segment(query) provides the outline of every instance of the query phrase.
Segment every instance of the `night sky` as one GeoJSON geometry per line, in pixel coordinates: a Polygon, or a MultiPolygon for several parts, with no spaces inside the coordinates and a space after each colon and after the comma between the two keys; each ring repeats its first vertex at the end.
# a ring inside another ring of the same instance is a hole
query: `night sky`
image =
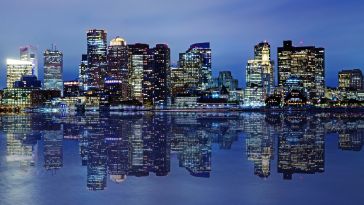
{"type": "Polygon", "coordinates": [[[20,46],[30,44],[37,46],[38,50],[41,78],[43,71],[42,52],[53,43],[64,53],[64,80],[70,80],[76,78],[78,74],[78,65],[81,58],[81,54],[86,52],[86,31],[91,28],[107,29],[108,33],[108,41],[115,36],[121,36],[129,43],[143,42],[152,45],[159,43],[166,43],[170,46],[172,53],[172,62],[176,64],[179,52],[183,52],[193,43],[210,41],[213,52],[212,57],[213,71],[215,75],[222,70],[231,70],[242,86],[245,81],[245,66],[248,59],[253,57],[253,46],[260,41],[266,40],[271,43],[274,61],[276,62],[276,48],[281,45],[283,40],[293,39],[295,45],[314,45],[326,48],[326,78],[328,86],[337,86],[337,72],[344,68],[364,68],[364,2],[357,0],[228,0],[104,0],[31,0],[1,0],[0,7],[0,26],[1,30],[0,49],[1,72],[0,79],[0,87],[4,87],[6,79],[6,58],[18,58],[20,46]]]}

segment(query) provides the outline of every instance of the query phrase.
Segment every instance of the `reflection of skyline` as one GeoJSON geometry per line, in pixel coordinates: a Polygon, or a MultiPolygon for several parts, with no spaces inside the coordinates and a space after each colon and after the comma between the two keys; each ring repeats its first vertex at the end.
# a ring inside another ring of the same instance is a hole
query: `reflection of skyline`
{"type": "Polygon", "coordinates": [[[283,174],[284,179],[291,179],[293,173],[302,173],[311,174],[324,172],[324,161],[325,145],[324,130],[318,119],[314,119],[303,116],[287,116],[281,133],[278,140],[278,172],[283,174]]]}
{"type": "Polygon", "coordinates": [[[292,179],[294,174],[310,174],[321,173],[325,171],[325,135],[335,133],[338,137],[338,149],[343,150],[360,151],[364,143],[364,130],[362,114],[276,114],[244,113],[240,114],[206,113],[195,114],[191,113],[159,114],[139,114],[117,115],[55,116],[40,115],[2,116],[0,128],[5,134],[7,142],[7,163],[20,162],[21,167],[29,167],[34,164],[41,163],[45,170],[62,170],[64,162],[63,153],[65,140],[78,140],[79,148],[79,162],[87,171],[87,188],[91,190],[104,190],[107,186],[108,178],[113,182],[120,183],[133,176],[139,177],[148,176],[152,173],[157,176],[166,176],[170,173],[171,155],[176,155],[179,162],[179,166],[195,177],[209,177],[213,169],[213,145],[216,144],[218,149],[230,150],[233,143],[239,140],[239,136],[243,136],[247,158],[254,167],[254,175],[263,178],[270,177],[272,170],[272,161],[277,159],[277,171],[283,175],[284,179],[292,179]],[[44,162],[36,161],[39,154],[44,154],[44,162]],[[37,152],[39,143],[43,143],[42,149],[37,152]]]}

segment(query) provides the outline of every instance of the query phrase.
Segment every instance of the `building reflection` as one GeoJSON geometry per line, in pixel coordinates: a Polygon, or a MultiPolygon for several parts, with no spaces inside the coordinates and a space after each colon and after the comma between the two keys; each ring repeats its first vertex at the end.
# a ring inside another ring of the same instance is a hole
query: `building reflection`
{"type": "Polygon", "coordinates": [[[244,119],[244,131],[246,135],[246,154],[249,160],[254,163],[254,174],[262,178],[266,178],[270,175],[271,169],[271,161],[274,157],[274,148],[273,150],[274,142],[274,137],[273,139],[274,130],[268,126],[265,120],[265,116],[260,114],[252,114],[245,118],[244,119]]]}
{"type": "Polygon", "coordinates": [[[25,170],[34,165],[36,160],[38,148],[37,144],[37,140],[40,139],[39,133],[33,131],[33,121],[30,116],[22,115],[11,115],[7,116],[1,116],[1,130],[5,133],[6,139],[7,154],[6,155],[6,161],[10,163],[17,163],[25,170]]]}
{"type": "Polygon", "coordinates": [[[44,166],[46,170],[56,171],[56,170],[61,168],[62,166],[63,168],[63,136],[61,128],[60,130],[56,130],[44,131],[43,136],[44,156],[44,166]]]}
{"type": "Polygon", "coordinates": [[[45,170],[54,172],[63,169],[64,141],[72,141],[79,146],[79,162],[87,172],[86,181],[87,189],[96,191],[105,189],[108,182],[117,183],[122,183],[130,177],[144,177],[153,174],[161,177],[169,175],[171,168],[171,158],[178,160],[179,167],[194,177],[210,177],[213,170],[212,160],[215,149],[230,150],[235,144],[241,146],[240,139],[245,148],[246,159],[250,161],[253,167],[252,173],[260,178],[268,178],[272,171],[273,161],[277,160],[277,172],[282,174],[284,179],[292,179],[294,175],[323,173],[325,169],[325,139],[328,134],[337,136],[338,149],[348,151],[362,151],[364,140],[364,119],[361,113],[272,113],[143,113],[100,114],[66,115],[47,115],[41,114],[0,116],[0,129],[5,133],[7,150],[6,159],[8,163],[17,163],[23,168],[28,168],[41,163],[45,170]],[[45,159],[37,162],[38,157],[45,159]]]}
{"type": "Polygon", "coordinates": [[[313,119],[304,115],[287,115],[285,118],[282,132],[278,139],[278,172],[283,174],[284,179],[292,179],[292,175],[296,173],[312,174],[324,172],[325,147],[324,130],[322,125],[319,121],[319,119],[313,119]]]}

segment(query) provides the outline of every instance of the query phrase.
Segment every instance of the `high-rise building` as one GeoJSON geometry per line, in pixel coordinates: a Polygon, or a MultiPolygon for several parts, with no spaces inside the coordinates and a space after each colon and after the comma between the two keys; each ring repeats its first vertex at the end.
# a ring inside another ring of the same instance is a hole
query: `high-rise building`
{"type": "Polygon", "coordinates": [[[200,73],[202,65],[202,60],[200,55],[195,53],[189,52],[185,52],[187,53],[182,53],[179,55],[179,59],[178,66],[182,69],[183,75],[181,75],[182,81],[184,85],[183,86],[183,92],[192,92],[198,90],[201,86],[200,82],[201,80],[201,73],[200,73]]]}
{"type": "Polygon", "coordinates": [[[283,47],[278,47],[278,80],[279,86],[284,86],[284,84],[289,77],[293,75],[301,79],[305,90],[305,93],[310,100],[317,100],[323,97],[325,92],[325,52],[324,48],[317,48],[313,46],[295,47],[292,45],[292,41],[283,41],[283,47]]]}
{"type": "Polygon", "coordinates": [[[245,104],[253,106],[256,105],[260,105],[264,104],[265,99],[271,94],[274,86],[274,72],[273,67],[274,63],[271,60],[270,50],[270,46],[268,42],[261,42],[255,46],[254,53],[254,59],[248,61],[246,68],[246,93],[245,104]]]}
{"type": "Polygon", "coordinates": [[[88,65],[85,74],[87,78],[86,81],[86,90],[90,89],[99,89],[103,87],[104,81],[105,76],[106,78],[107,64],[107,34],[105,30],[100,30],[94,29],[87,32],[87,59],[88,65]]]}
{"type": "Polygon", "coordinates": [[[51,49],[47,49],[44,53],[44,88],[47,90],[58,90],[63,91],[63,83],[62,79],[63,69],[63,53],[54,48],[51,49]]]}
{"type": "Polygon", "coordinates": [[[155,48],[151,49],[151,52],[154,57],[153,59],[154,61],[152,65],[153,65],[153,73],[154,81],[152,86],[153,88],[153,104],[156,105],[160,106],[164,106],[168,105],[170,100],[171,87],[170,74],[171,76],[170,67],[170,49],[168,45],[162,44],[157,44],[155,48]]]}
{"type": "Polygon", "coordinates": [[[338,75],[339,81],[339,88],[342,89],[361,90],[363,89],[363,75],[360,69],[354,69],[352,70],[344,70],[340,71],[338,75]]]}
{"type": "Polygon", "coordinates": [[[33,66],[32,67],[32,75],[34,75],[38,77],[38,66],[37,49],[35,46],[29,45],[25,45],[27,46],[22,46],[20,49],[20,60],[27,61],[28,61],[32,62],[33,66]]]}
{"type": "Polygon", "coordinates": [[[88,78],[87,73],[88,63],[87,58],[87,54],[82,54],[81,62],[79,66],[79,78],[80,88],[83,90],[87,90],[87,80],[88,78]]]}
{"type": "Polygon", "coordinates": [[[33,65],[34,64],[30,61],[16,60],[11,59],[7,59],[7,88],[13,88],[14,84],[14,82],[21,80],[22,77],[26,75],[32,75],[33,65]]]}
{"type": "Polygon", "coordinates": [[[212,79],[211,62],[211,52],[210,43],[198,43],[191,45],[189,49],[184,53],[180,53],[179,58],[179,66],[184,69],[184,71],[186,74],[186,79],[184,79],[185,83],[189,86],[189,89],[196,90],[207,90],[208,86],[212,79]]]}
{"type": "Polygon", "coordinates": [[[120,97],[124,100],[127,100],[129,96],[128,93],[128,79],[129,75],[128,64],[128,49],[125,40],[119,37],[115,37],[117,38],[112,39],[108,48],[108,52],[107,56],[108,64],[107,75],[108,79],[112,79],[115,82],[121,82],[121,86],[120,87],[121,89],[119,93],[121,93],[120,97]]]}
{"type": "Polygon", "coordinates": [[[148,44],[144,44],[136,43],[138,44],[128,45],[128,53],[129,58],[128,62],[129,74],[129,83],[131,90],[131,94],[132,98],[137,100],[141,102],[143,102],[143,81],[145,80],[144,73],[145,71],[149,70],[148,67],[149,67],[148,62],[149,62],[148,58],[150,58],[149,53],[149,46],[148,44]]]}

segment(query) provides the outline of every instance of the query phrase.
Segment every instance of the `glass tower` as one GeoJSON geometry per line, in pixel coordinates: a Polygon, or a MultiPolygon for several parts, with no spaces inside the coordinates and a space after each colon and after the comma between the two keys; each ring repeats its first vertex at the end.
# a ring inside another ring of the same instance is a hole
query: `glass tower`
{"type": "Polygon", "coordinates": [[[58,49],[50,49],[52,50],[48,49],[44,52],[44,88],[47,90],[58,90],[63,91],[63,83],[62,79],[63,69],[63,53],[57,50],[58,49]]]}
{"type": "Polygon", "coordinates": [[[88,65],[86,71],[87,80],[86,81],[86,90],[89,88],[98,89],[103,88],[104,80],[106,75],[107,65],[107,34],[105,30],[100,30],[95,29],[87,31],[87,59],[88,65]]]}

